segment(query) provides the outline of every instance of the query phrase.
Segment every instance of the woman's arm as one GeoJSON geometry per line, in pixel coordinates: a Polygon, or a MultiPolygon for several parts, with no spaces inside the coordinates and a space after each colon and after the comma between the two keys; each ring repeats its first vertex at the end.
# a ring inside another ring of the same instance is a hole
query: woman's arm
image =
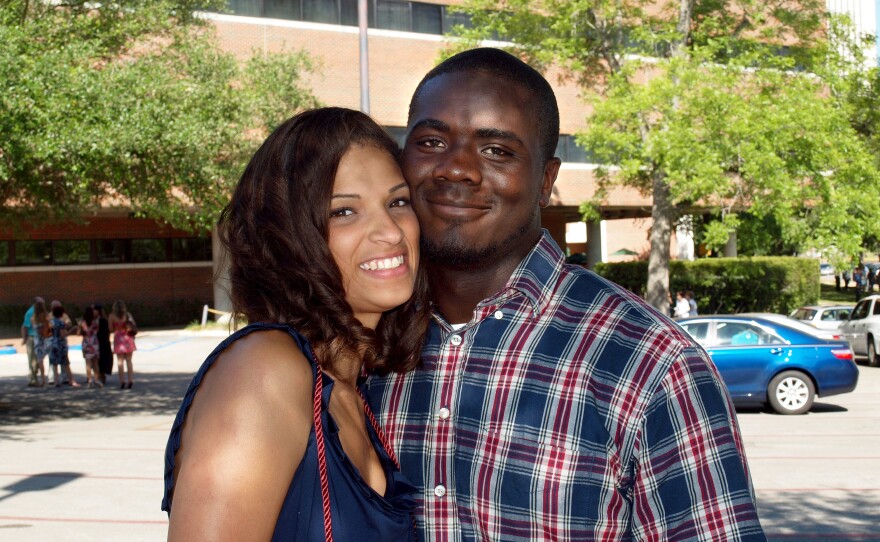
{"type": "Polygon", "coordinates": [[[310,365],[289,335],[281,331],[254,332],[234,343],[205,375],[181,430],[181,446],[176,455],[174,488],[168,541],[223,541],[270,540],[283,502],[295,471],[304,454],[312,424],[312,375],[310,365]]]}

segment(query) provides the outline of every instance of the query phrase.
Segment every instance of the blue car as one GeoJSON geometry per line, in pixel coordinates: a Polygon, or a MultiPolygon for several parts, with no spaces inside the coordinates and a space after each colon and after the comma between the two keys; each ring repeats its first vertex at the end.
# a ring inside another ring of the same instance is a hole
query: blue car
{"type": "Polygon", "coordinates": [[[809,411],[816,396],[824,397],[853,391],[857,384],[858,372],[853,353],[845,341],[831,341],[820,338],[809,326],[780,315],[767,315],[763,317],[755,315],[713,315],[682,318],[677,321],[708,353],[719,371],[735,404],[739,406],[769,404],[777,412],[783,414],[801,414],[809,411]]]}

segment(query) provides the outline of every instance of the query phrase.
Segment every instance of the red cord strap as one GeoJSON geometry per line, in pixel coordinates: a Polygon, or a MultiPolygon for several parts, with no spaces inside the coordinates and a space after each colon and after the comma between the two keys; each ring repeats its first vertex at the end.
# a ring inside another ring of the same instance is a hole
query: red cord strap
{"type": "Polygon", "coordinates": [[[321,493],[323,508],[323,514],[325,538],[327,542],[333,542],[331,515],[329,484],[327,472],[325,450],[325,445],[321,415],[322,396],[323,386],[323,376],[321,368],[313,354],[313,358],[316,368],[316,378],[314,388],[313,408],[314,424],[316,440],[318,460],[318,465],[321,488],[321,493]]]}

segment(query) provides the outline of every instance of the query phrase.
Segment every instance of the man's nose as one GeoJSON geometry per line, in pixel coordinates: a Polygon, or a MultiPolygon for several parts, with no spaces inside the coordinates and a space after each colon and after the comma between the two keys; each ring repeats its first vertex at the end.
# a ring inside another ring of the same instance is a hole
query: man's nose
{"type": "Polygon", "coordinates": [[[455,145],[450,147],[448,151],[442,155],[434,170],[434,179],[445,180],[455,182],[463,182],[473,184],[478,184],[481,182],[480,159],[477,149],[469,145],[455,145]]]}

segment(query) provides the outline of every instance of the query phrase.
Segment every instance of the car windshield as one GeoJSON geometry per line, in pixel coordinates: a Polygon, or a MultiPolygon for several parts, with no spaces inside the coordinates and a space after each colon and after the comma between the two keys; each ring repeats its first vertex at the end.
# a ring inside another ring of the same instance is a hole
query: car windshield
{"type": "Polygon", "coordinates": [[[791,317],[798,320],[812,320],[816,314],[816,310],[804,308],[800,308],[793,313],[791,317]]]}

